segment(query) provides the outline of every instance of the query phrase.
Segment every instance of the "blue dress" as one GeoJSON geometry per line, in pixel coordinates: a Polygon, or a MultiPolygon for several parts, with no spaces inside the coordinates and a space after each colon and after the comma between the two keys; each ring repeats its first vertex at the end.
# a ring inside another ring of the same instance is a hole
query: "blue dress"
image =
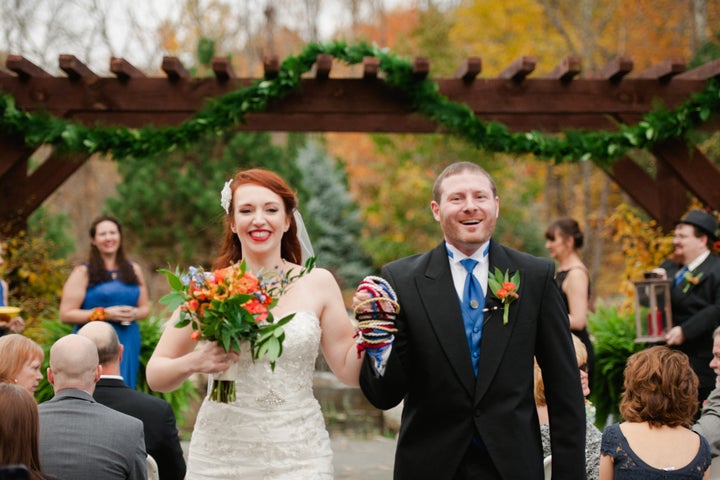
{"type": "MultiPolygon", "coordinates": [[[[81,308],[89,310],[98,307],[106,307],[121,305],[137,306],[140,293],[140,286],[127,284],[115,278],[110,281],[97,284],[88,288],[81,308]]],[[[117,322],[109,322],[117,332],[120,342],[124,347],[122,361],[120,366],[121,374],[126,384],[133,389],[136,387],[138,373],[140,362],[141,338],[138,322],[132,322],[128,325],[122,325],[117,322]]],[[[112,276],[116,277],[118,271],[110,271],[112,276]]],[[[77,325],[72,331],[76,332],[82,325],[77,325]]]]}
{"type": "Polygon", "coordinates": [[[710,467],[711,457],[709,446],[705,438],[699,435],[700,439],[700,446],[694,459],[686,466],[673,470],[665,470],[652,467],[639,458],[631,448],[626,438],[623,434],[618,424],[607,425],[603,433],[601,449],[601,454],[612,457],[614,464],[614,480],[663,480],[667,479],[680,480],[701,480],[706,470],[710,467]]]}

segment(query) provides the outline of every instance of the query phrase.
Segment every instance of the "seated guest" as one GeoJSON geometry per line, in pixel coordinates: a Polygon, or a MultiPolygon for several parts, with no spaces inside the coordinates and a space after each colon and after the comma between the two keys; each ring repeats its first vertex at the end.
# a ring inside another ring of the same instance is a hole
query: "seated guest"
{"type": "MultiPolygon", "coordinates": [[[[586,469],[586,480],[597,480],[599,476],[601,433],[594,424],[594,415],[590,415],[591,405],[586,399],[586,442],[585,447],[586,469]]],[[[551,453],[549,417],[541,371],[536,361],[534,375],[535,389],[534,393],[540,426],[542,444],[544,457],[548,457],[551,453]]],[[[572,337],[579,369],[579,373],[584,398],[590,394],[588,370],[588,355],[584,344],[579,337],[573,334],[572,337]]]]}
{"type": "Polygon", "coordinates": [[[181,479],[185,477],[186,467],[176,425],[176,420],[171,407],[166,401],[148,394],[131,389],[124,383],[120,370],[123,348],[113,327],[106,322],[96,321],[88,323],[79,330],[78,334],[91,339],[97,346],[102,373],[94,392],[94,397],[97,402],[116,410],[139,419],[143,422],[147,453],[157,461],[160,480],[181,479]]]}
{"type": "Polygon", "coordinates": [[[708,442],[700,435],[690,430],[697,408],[698,377],[693,370],[686,354],[663,346],[654,346],[629,356],[624,373],[624,390],[619,408],[624,422],[607,426],[603,433],[601,449],[600,480],[630,480],[634,479],[663,480],[676,478],[686,480],[706,480],[709,476],[711,457],[708,442]]]}
{"type": "Polygon", "coordinates": [[[46,476],[42,471],[38,449],[38,434],[39,426],[37,405],[32,395],[23,388],[17,385],[7,384],[0,384],[0,465],[24,465],[27,469],[30,480],[43,480],[51,477],[46,476]]]}
{"type": "Polygon", "coordinates": [[[43,376],[40,370],[44,357],[42,348],[32,340],[20,334],[10,334],[0,337],[0,383],[13,383],[21,386],[33,394],[37,388],[39,383],[43,376]]]}
{"type": "Polygon", "coordinates": [[[717,457],[720,453],[720,326],[713,331],[713,346],[712,351],[713,357],[709,364],[716,376],[716,388],[712,390],[705,403],[700,417],[692,428],[696,432],[704,436],[710,446],[712,457],[717,457]]]}
{"type": "Polygon", "coordinates": [[[57,340],[51,348],[49,356],[48,380],[54,387],[55,397],[39,406],[40,420],[40,459],[46,471],[65,480],[137,480],[146,478],[146,456],[142,421],[97,403],[91,396],[101,373],[96,346],[90,339],[72,333],[57,340]]]}

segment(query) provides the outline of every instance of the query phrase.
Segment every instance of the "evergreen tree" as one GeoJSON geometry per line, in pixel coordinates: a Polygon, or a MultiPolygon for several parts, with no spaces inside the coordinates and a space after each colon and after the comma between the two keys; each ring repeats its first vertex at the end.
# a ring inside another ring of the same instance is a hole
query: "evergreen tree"
{"type": "Polygon", "coordinates": [[[310,196],[309,200],[301,206],[319,265],[332,271],[343,288],[355,286],[363,277],[372,273],[372,260],[364,251],[360,243],[362,225],[360,220],[359,209],[349,194],[345,172],[341,164],[337,164],[317,141],[310,141],[298,151],[297,166],[303,173],[303,183],[310,196]]]}

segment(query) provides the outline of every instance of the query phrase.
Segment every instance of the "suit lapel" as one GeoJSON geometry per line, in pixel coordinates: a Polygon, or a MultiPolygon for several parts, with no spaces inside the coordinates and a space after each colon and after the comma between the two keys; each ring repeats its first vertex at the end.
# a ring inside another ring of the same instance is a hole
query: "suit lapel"
{"type": "Polygon", "coordinates": [[[471,397],[473,393],[475,380],[469,351],[464,331],[464,326],[458,298],[454,286],[444,241],[430,253],[430,258],[424,276],[417,277],[417,288],[428,316],[429,321],[444,352],[462,384],[471,397]]]}
{"type": "MultiPolygon", "coordinates": [[[[486,307],[489,311],[485,314],[481,344],[478,378],[475,387],[475,396],[476,402],[480,400],[487,390],[497,370],[517,320],[518,303],[522,301],[522,294],[524,285],[521,271],[518,293],[520,298],[510,303],[509,310],[509,320],[507,325],[503,324],[503,312],[504,306],[500,300],[493,295],[489,287],[486,296],[486,307]]],[[[497,268],[503,273],[508,271],[510,276],[519,268],[511,263],[503,247],[491,241],[489,256],[489,275],[497,268]]]]}
{"type": "MultiPolygon", "coordinates": [[[[676,285],[671,290],[671,297],[674,303],[679,304],[684,303],[689,298],[688,295],[692,290],[699,288],[704,281],[706,281],[712,270],[711,261],[712,253],[696,268],[688,273],[692,276],[698,278],[698,284],[689,284],[685,277],[676,285]]],[[[677,267],[673,273],[668,272],[668,278],[673,279],[678,270],[677,267]]]]}

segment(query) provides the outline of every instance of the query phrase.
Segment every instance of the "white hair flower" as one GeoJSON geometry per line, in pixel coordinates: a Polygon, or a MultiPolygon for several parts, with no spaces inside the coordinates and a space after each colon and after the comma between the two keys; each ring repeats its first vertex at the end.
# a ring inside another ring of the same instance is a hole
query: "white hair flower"
{"type": "Polygon", "coordinates": [[[220,204],[228,215],[230,207],[232,196],[232,192],[230,186],[232,182],[232,178],[225,183],[223,188],[221,191],[221,200],[220,204]]]}

